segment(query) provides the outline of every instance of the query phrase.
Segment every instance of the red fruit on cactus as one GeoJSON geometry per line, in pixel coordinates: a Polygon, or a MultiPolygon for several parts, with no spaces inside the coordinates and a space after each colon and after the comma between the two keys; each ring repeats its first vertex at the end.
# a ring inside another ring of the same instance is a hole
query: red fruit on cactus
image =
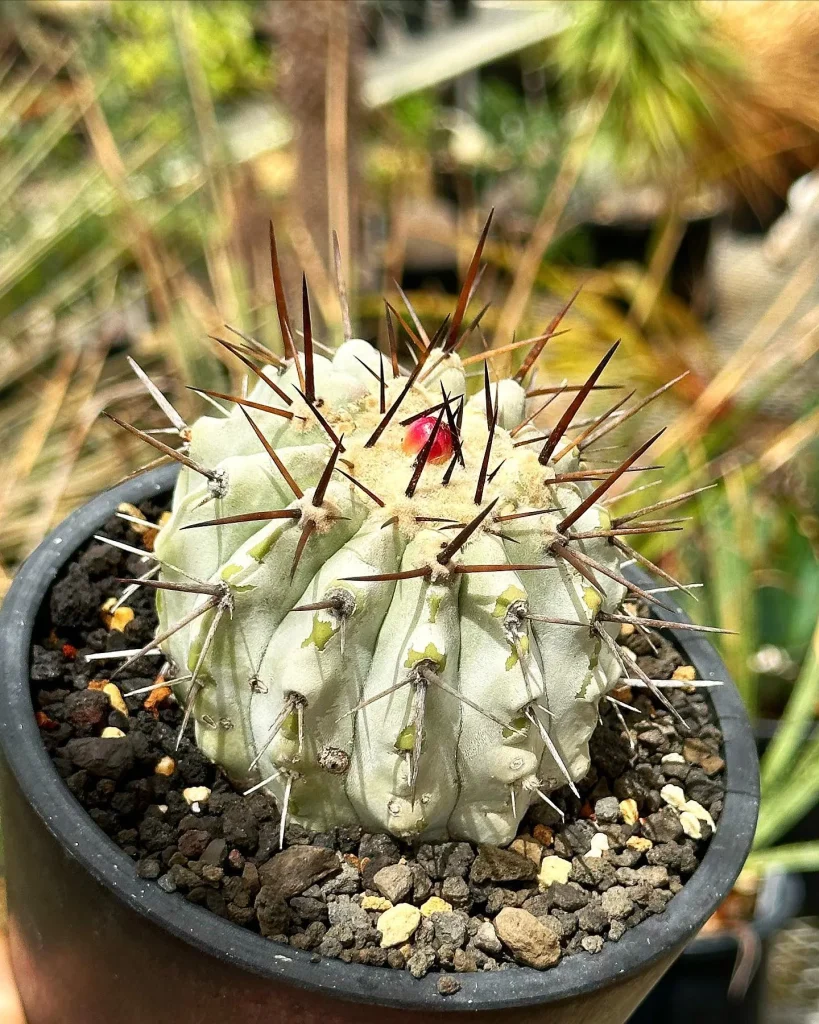
{"type": "MultiPolygon", "coordinates": [[[[424,447],[433,431],[437,420],[436,416],[424,416],[411,424],[407,429],[404,437],[403,446],[404,452],[409,455],[415,455],[424,447]]],[[[442,422],[439,427],[436,437],[431,447],[427,461],[434,464],[441,464],[449,461],[453,453],[453,443],[451,431],[447,425],[442,422]]]]}

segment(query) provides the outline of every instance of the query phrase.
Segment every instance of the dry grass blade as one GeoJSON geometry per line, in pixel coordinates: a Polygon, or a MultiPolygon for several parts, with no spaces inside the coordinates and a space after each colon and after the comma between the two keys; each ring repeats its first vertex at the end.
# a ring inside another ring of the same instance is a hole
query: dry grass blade
{"type": "Polygon", "coordinates": [[[348,295],[344,273],[341,252],[337,233],[334,229],[332,235],[335,281],[341,310],[343,335],[345,341],[351,340],[353,336],[348,295]]]}

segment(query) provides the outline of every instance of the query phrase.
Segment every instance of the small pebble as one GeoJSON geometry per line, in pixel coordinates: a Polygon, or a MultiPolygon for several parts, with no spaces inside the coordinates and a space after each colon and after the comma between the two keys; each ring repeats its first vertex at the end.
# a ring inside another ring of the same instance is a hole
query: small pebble
{"type": "Polygon", "coordinates": [[[121,692],[115,684],[109,682],[103,686],[102,691],[108,698],[113,708],[128,717],[129,711],[121,692]]]}
{"type": "Polygon", "coordinates": [[[634,824],[638,821],[639,813],[637,804],[634,799],[629,798],[620,801],[619,806],[621,816],[626,824],[634,824]]]}
{"type": "Polygon", "coordinates": [[[449,903],[437,896],[432,896],[420,906],[420,913],[425,917],[431,917],[432,914],[449,912],[453,910],[453,906],[449,903]]]}
{"type": "Polygon", "coordinates": [[[543,847],[540,842],[536,840],[530,835],[524,834],[519,836],[509,845],[509,849],[523,857],[527,858],[533,862],[536,868],[540,865],[541,858],[543,854],[543,847]]]}
{"type": "Polygon", "coordinates": [[[393,907],[381,914],[377,922],[376,927],[381,937],[380,946],[384,948],[399,946],[406,942],[414,934],[421,920],[421,911],[407,902],[393,907]]]}
{"type": "Polygon", "coordinates": [[[474,945],[480,950],[488,954],[499,954],[503,948],[491,921],[485,921],[480,923],[476,932],[473,938],[474,945]]]}
{"type": "Polygon", "coordinates": [[[116,739],[125,738],[126,734],[120,729],[113,727],[107,727],[102,730],[101,738],[106,739],[116,739]]]}
{"type": "Polygon", "coordinates": [[[407,865],[399,863],[386,866],[375,873],[372,880],[375,888],[386,898],[394,904],[398,904],[408,896],[412,887],[413,881],[412,873],[407,865]]]}
{"type": "Polygon", "coordinates": [[[182,795],[187,804],[196,810],[196,806],[207,802],[211,795],[211,790],[207,787],[201,786],[187,788],[183,790],[182,795]]]}
{"type": "Polygon", "coordinates": [[[586,858],[600,858],[604,852],[609,851],[609,844],[608,837],[603,833],[596,833],[591,840],[591,846],[589,850],[585,855],[586,858]]]}
{"type": "Polygon", "coordinates": [[[695,669],[690,665],[684,665],[676,668],[672,674],[672,679],[682,681],[693,681],[697,678],[695,669]]]}
{"type": "Polygon", "coordinates": [[[551,967],[559,961],[561,953],[560,944],[554,932],[542,924],[537,918],[527,911],[509,907],[502,909],[495,919],[494,924],[497,934],[504,946],[525,965],[541,970],[551,967]]]}
{"type": "Polygon", "coordinates": [[[684,833],[691,838],[698,840],[702,838],[702,832],[699,819],[690,811],[683,811],[680,815],[680,821],[684,833]]]}
{"type": "MultiPolygon", "coordinates": [[[[135,614],[132,608],[125,606],[121,606],[112,612],[108,611],[102,611],[102,618],[109,631],[114,631],[123,632],[128,624],[134,620],[135,614]]],[[[111,603],[116,603],[115,600],[111,603]]]]}
{"type": "Polygon", "coordinates": [[[559,857],[555,856],[547,856],[542,860],[538,876],[538,881],[541,891],[545,890],[551,885],[555,883],[563,883],[567,882],[571,872],[572,866],[570,862],[559,857]]]}
{"type": "Polygon", "coordinates": [[[552,829],[545,825],[537,824],[533,830],[533,838],[539,842],[543,847],[548,847],[552,845],[554,837],[554,833],[552,829]]]}
{"type": "Polygon", "coordinates": [[[686,797],[684,791],[678,786],[670,784],[666,784],[660,791],[661,798],[668,804],[678,810],[682,810],[686,802],[686,797]]]}
{"type": "Polygon", "coordinates": [[[454,977],[450,974],[443,974],[438,978],[437,988],[440,995],[445,996],[457,993],[461,988],[461,983],[454,977]]]}
{"type": "Polygon", "coordinates": [[[380,896],[376,896],[364,895],[361,900],[361,906],[363,910],[370,911],[383,912],[392,908],[393,904],[390,900],[380,896]]]}
{"type": "Polygon", "coordinates": [[[173,775],[176,769],[175,761],[171,757],[166,755],[157,763],[154,769],[154,773],[161,776],[169,777],[173,775]]]}
{"type": "Polygon", "coordinates": [[[626,842],[627,847],[640,853],[644,853],[651,849],[654,845],[652,841],[644,837],[636,836],[631,836],[626,842]]]}
{"type": "Polygon", "coordinates": [[[716,830],[716,826],[710,813],[699,803],[693,800],[687,800],[683,806],[683,811],[692,814],[698,819],[707,823],[713,832],[716,830]]]}

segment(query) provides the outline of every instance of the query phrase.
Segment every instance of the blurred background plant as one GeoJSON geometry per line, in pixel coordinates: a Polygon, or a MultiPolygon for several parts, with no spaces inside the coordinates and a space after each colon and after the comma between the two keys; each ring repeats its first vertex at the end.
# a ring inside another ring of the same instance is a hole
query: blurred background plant
{"type": "MultiPolygon", "coordinates": [[[[362,336],[382,339],[381,295],[401,283],[427,327],[434,328],[449,309],[486,210],[496,207],[495,224],[473,309],[493,302],[481,325],[494,373],[519,365],[512,338],[534,336],[582,284],[566,320],[572,335],[545,347],[532,385],[582,377],[615,338],[622,338],[621,380],[644,394],[687,372],[642,418],[628,419],[604,443],[626,449],[655,423],[669,426],[659,445],[666,471],[631,483],[654,488],[619,500],[622,511],[721,478],[725,484],[692,500],[686,533],[648,539],[640,552],[676,576],[703,583],[691,616],[739,631],[720,645],[765,745],[770,740],[757,865],[819,868],[819,824],[804,826],[819,799],[816,626],[819,597],[817,490],[819,263],[819,4],[810,0],[585,0],[350,0],[198,0],[7,0],[0,10],[0,316],[0,444],[6,453],[0,505],[0,595],[23,557],[64,513],[143,463],[142,446],[96,420],[107,405],[142,425],[161,425],[124,359],[130,354],[161,382],[185,416],[197,415],[200,402],[183,384],[218,387],[241,382],[208,338],[230,324],[278,350],[266,238],[269,217],[278,225],[290,290],[304,267],[327,342],[338,334],[340,314],[331,284],[330,228],[338,230],[362,336]]],[[[560,412],[560,399],[543,414],[545,424],[560,412]]],[[[482,359],[480,335],[467,355],[482,359]]],[[[598,447],[603,463],[621,453],[598,447]]]]}

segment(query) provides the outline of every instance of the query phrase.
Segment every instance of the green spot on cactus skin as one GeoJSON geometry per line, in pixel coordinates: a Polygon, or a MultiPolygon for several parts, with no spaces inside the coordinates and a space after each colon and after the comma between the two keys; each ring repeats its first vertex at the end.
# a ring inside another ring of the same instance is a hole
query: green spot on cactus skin
{"type": "Polygon", "coordinates": [[[593,673],[591,670],[585,674],[579,690],[576,696],[578,699],[583,700],[586,698],[588,689],[593,680],[593,673]]]}
{"type": "Polygon", "coordinates": [[[234,564],[229,564],[223,568],[220,574],[222,580],[228,582],[240,573],[242,572],[244,567],[234,564]]]}
{"type": "Polygon", "coordinates": [[[511,726],[502,730],[502,735],[504,739],[510,738],[521,732],[525,732],[529,724],[528,719],[522,716],[520,716],[512,721],[511,726]]]}
{"type": "Polygon", "coordinates": [[[430,661],[434,663],[439,671],[443,671],[446,665],[446,655],[438,651],[434,644],[430,641],[422,652],[410,649],[403,667],[414,668],[419,662],[426,661],[430,661]]]}
{"type": "Polygon", "coordinates": [[[492,613],[493,617],[504,619],[511,603],[527,600],[527,595],[524,591],[512,584],[506,588],[496,601],[495,607],[492,613]]]}
{"type": "Polygon", "coordinates": [[[429,622],[435,625],[442,600],[444,595],[441,593],[430,593],[427,600],[429,613],[429,622]]]}
{"type": "MultiPolygon", "coordinates": [[[[518,651],[516,647],[512,647],[510,654],[505,663],[505,670],[510,671],[518,664],[518,651]]],[[[523,653],[528,653],[529,649],[529,636],[523,635],[518,642],[523,653]]]]}
{"type": "Polygon", "coordinates": [[[337,631],[332,622],[321,620],[317,615],[313,617],[313,626],[310,635],[302,642],[301,647],[304,648],[314,645],[319,651],[323,651],[327,643],[337,631]]]}
{"type": "Polygon", "coordinates": [[[409,725],[400,732],[395,743],[395,749],[399,751],[406,752],[410,751],[414,748],[416,730],[414,725],[409,725]]]}
{"type": "Polygon", "coordinates": [[[595,615],[600,608],[602,603],[602,599],[599,593],[594,588],[589,586],[584,588],[583,593],[583,601],[592,612],[595,615]]]}
{"type": "Polygon", "coordinates": [[[298,717],[295,712],[291,712],[284,720],[281,729],[281,734],[286,738],[292,741],[298,741],[298,717]]]}
{"type": "Polygon", "coordinates": [[[271,532],[256,545],[248,550],[248,554],[257,562],[262,562],[272,548],[279,536],[279,530],[271,532]]]}

